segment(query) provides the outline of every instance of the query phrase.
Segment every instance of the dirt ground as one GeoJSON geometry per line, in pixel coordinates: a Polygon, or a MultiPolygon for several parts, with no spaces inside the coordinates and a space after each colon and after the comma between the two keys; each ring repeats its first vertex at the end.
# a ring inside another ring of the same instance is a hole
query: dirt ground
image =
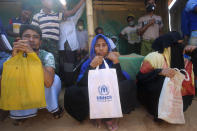
{"type": "MultiPolygon", "coordinates": [[[[29,119],[19,126],[15,126],[12,124],[13,120],[9,118],[7,118],[2,122],[0,122],[0,131],[107,131],[107,130],[104,125],[99,129],[95,128],[92,123],[88,120],[87,120],[82,123],[80,123],[75,120],[65,112],[64,113],[63,117],[57,120],[54,119],[50,113],[49,113],[45,110],[40,110],[37,116],[29,119]]],[[[138,108],[134,111],[120,119],[119,127],[119,131],[197,131],[197,98],[196,96],[193,102],[193,103],[185,113],[185,117],[186,123],[185,125],[174,125],[163,122],[161,123],[155,123],[153,120],[152,116],[149,115],[142,106],[138,108]]],[[[60,103],[63,104],[63,91],[60,97],[60,103]]]]}

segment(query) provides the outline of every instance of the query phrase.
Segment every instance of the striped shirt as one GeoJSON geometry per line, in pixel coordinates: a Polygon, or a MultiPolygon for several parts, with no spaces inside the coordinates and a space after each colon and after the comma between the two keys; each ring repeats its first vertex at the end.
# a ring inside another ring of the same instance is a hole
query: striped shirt
{"type": "Polygon", "coordinates": [[[32,24],[40,27],[42,31],[42,36],[43,38],[47,38],[55,40],[59,40],[59,26],[60,22],[62,19],[63,14],[61,13],[56,13],[52,11],[50,12],[52,13],[46,14],[44,13],[42,9],[40,12],[34,15],[32,22],[32,24]]]}

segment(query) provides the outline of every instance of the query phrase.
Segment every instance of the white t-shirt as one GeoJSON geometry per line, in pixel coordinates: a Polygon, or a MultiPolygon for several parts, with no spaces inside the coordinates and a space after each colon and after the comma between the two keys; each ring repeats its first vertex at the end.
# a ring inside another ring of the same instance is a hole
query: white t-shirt
{"type": "Polygon", "coordinates": [[[116,46],[113,41],[109,38],[107,37],[108,40],[112,50],[116,48],[116,46]]]}
{"type": "Polygon", "coordinates": [[[138,29],[142,28],[144,26],[149,23],[149,22],[151,19],[155,19],[155,23],[151,26],[144,32],[143,36],[142,36],[144,40],[155,40],[158,36],[159,38],[159,31],[163,26],[162,18],[159,16],[155,15],[151,16],[150,15],[146,15],[144,16],[139,18],[138,23],[138,29]]]}
{"type": "Polygon", "coordinates": [[[88,32],[86,30],[80,31],[77,30],[77,36],[79,44],[80,49],[86,49],[88,42],[88,32]]]}
{"type": "Polygon", "coordinates": [[[128,41],[128,43],[132,44],[136,43],[139,43],[140,41],[140,37],[137,33],[137,26],[131,27],[132,26],[128,26],[124,28],[121,32],[122,35],[127,35],[128,41]]]}

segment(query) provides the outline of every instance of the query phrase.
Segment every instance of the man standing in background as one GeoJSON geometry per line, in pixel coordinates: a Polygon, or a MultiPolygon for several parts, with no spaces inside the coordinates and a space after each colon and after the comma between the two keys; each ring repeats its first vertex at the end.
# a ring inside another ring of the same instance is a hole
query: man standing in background
{"type": "Polygon", "coordinates": [[[22,9],[19,17],[16,17],[9,20],[9,24],[7,29],[6,31],[8,35],[9,36],[15,38],[16,41],[18,36],[19,38],[19,34],[20,26],[23,24],[30,24],[32,14],[33,10],[33,7],[27,4],[23,4],[22,7],[22,9]]]}
{"type": "Polygon", "coordinates": [[[41,48],[53,54],[55,58],[56,67],[56,73],[59,73],[59,61],[58,46],[60,31],[60,22],[70,16],[76,13],[85,0],[80,0],[80,1],[73,9],[68,11],[65,6],[61,7],[63,8],[62,10],[64,11],[56,13],[52,10],[53,6],[54,5],[53,0],[41,0],[43,7],[40,12],[34,15],[32,22],[33,25],[36,25],[40,27],[42,31],[42,39],[43,45],[42,43],[41,48]]]}
{"type": "Polygon", "coordinates": [[[121,37],[119,38],[123,38],[127,40],[128,44],[128,50],[127,48],[128,52],[127,53],[129,54],[134,53],[139,54],[140,48],[140,36],[138,35],[137,26],[135,24],[135,16],[133,14],[129,14],[127,18],[128,26],[125,27],[121,32],[119,36],[121,37]]]}
{"type": "Polygon", "coordinates": [[[61,70],[60,74],[61,78],[67,86],[72,85],[75,80],[74,75],[75,77],[75,69],[78,62],[77,61],[77,50],[81,49],[80,48],[79,42],[77,36],[77,31],[76,26],[79,19],[82,15],[84,11],[85,7],[85,0],[84,2],[73,16],[67,17],[66,20],[61,22],[60,25],[60,37],[59,44],[60,62],[60,70],[61,70]]]}
{"type": "Polygon", "coordinates": [[[154,13],[156,6],[156,0],[145,0],[146,11],[147,13],[146,15],[139,18],[138,23],[138,29],[139,33],[142,37],[141,48],[141,55],[145,56],[149,53],[153,51],[152,46],[152,42],[158,37],[159,37],[162,31],[163,24],[162,19],[161,17],[154,14],[154,13]]]}

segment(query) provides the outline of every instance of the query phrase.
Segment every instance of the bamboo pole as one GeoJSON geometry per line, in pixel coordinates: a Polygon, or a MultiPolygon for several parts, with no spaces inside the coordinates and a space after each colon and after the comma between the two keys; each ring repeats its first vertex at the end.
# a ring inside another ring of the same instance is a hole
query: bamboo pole
{"type": "Polygon", "coordinates": [[[97,12],[93,6],[93,16],[94,28],[98,27],[98,20],[97,22],[98,18],[97,20],[98,16],[97,18],[97,12]]]}
{"type": "Polygon", "coordinates": [[[92,0],[86,0],[86,6],[87,20],[88,35],[88,41],[89,49],[90,49],[92,38],[93,40],[94,34],[94,29],[93,14],[93,4],[92,0]]]}

